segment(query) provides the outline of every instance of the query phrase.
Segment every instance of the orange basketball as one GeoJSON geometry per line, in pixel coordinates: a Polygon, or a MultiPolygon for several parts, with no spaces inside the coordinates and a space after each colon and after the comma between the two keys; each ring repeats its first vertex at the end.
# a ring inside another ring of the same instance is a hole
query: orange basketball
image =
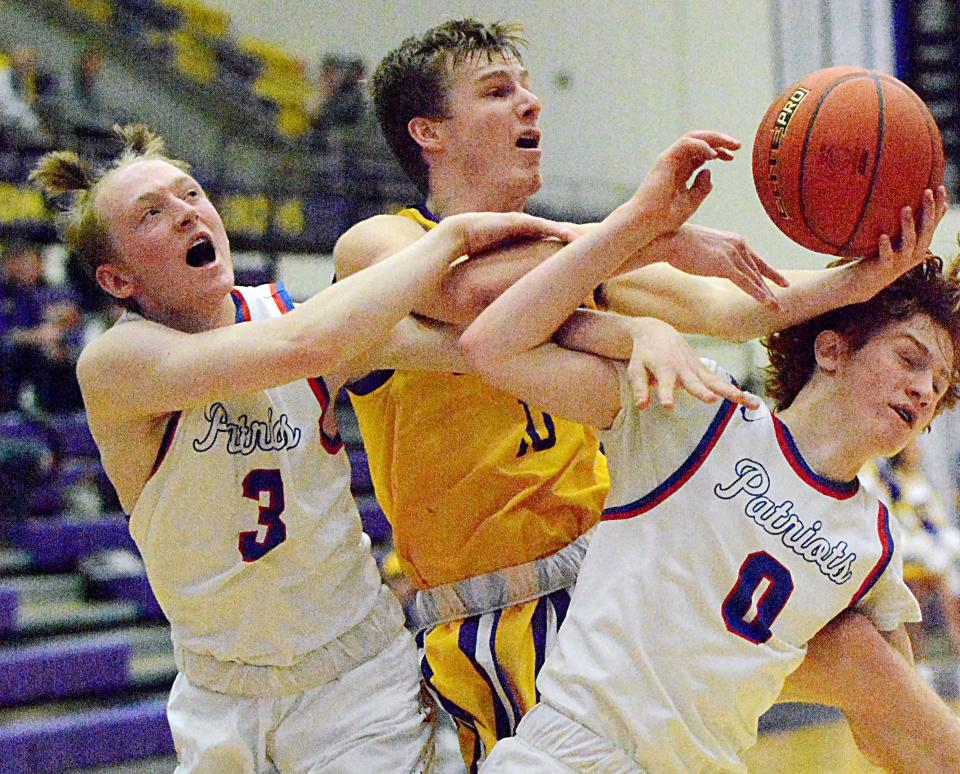
{"type": "Polygon", "coordinates": [[[859,256],[876,254],[879,235],[886,233],[895,240],[900,233],[899,214],[903,207],[910,204],[918,216],[923,190],[941,185],[945,166],[942,138],[932,114],[920,98],[900,80],[879,72],[853,67],[834,67],[810,73],[783,92],[767,111],[757,131],[753,151],[753,173],[756,190],[766,212],[785,235],[811,250],[834,255],[859,256]]]}

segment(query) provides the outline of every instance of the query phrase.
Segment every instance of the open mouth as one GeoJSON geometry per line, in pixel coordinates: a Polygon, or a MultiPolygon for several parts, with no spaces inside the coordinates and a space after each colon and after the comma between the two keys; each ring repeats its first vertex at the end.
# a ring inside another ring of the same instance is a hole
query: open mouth
{"type": "Polygon", "coordinates": [[[209,238],[202,237],[190,247],[187,252],[187,264],[192,267],[197,268],[213,263],[216,259],[215,249],[209,238]]]}
{"type": "Polygon", "coordinates": [[[523,149],[537,149],[539,146],[540,138],[538,134],[527,134],[527,135],[520,136],[516,142],[516,146],[523,149]]]}
{"type": "Polygon", "coordinates": [[[907,425],[912,428],[915,421],[915,416],[911,410],[902,406],[894,406],[893,409],[907,425]]]}

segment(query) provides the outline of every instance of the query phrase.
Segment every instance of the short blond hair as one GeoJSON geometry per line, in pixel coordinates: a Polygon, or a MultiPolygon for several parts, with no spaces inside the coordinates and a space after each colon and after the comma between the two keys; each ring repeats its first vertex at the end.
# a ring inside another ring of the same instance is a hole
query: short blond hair
{"type": "Polygon", "coordinates": [[[90,276],[95,278],[96,268],[107,262],[120,259],[110,237],[109,223],[94,204],[105,179],[113,172],[134,162],[144,160],[162,160],[188,173],[191,167],[185,161],[167,157],[164,140],[142,123],[112,127],[123,144],[120,153],[105,166],[96,167],[73,151],[67,150],[49,152],[41,158],[29,176],[29,180],[40,188],[49,199],[69,196],[68,204],[62,209],[58,219],[61,235],[68,252],[90,276]]]}

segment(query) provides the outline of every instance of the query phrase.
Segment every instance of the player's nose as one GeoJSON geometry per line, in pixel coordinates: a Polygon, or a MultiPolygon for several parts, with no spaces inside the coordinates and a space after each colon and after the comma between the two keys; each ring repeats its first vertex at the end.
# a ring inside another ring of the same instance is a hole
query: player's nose
{"type": "Polygon", "coordinates": [[[519,97],[518,108],[521,116],[528,117],[537,118],[541,112],[542,104],[538,96],[528,88],[520,87],[517,92],[519,97]]]}

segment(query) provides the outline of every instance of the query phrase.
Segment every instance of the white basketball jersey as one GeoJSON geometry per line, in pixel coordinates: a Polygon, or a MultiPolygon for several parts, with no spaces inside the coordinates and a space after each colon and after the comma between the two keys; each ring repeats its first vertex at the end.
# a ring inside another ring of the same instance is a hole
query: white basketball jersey
{"type": "MultiPolygon", "coordinates": [[[[333,410],[333,402],[321,378],[298,381],[261,392],[215,401],[203,408],[174,413],[152,473],[131,514],[130,530],[145,561],[150,584],[171,624],[173,641],[180,647],[215,658],[258,665],[290,666],[302,655],[330,641],[365,617],[376,601],[382,583],[350,491],[350,465],[339,438],[326,438],[320,425],[324,412],[333,410]]],[[[247,320],[278,316],[294,305],[281,285],[234,289],[238,325],[247,320]]]]}
{"type": "Polygon", "coordinates": [[[902,560],[895,548],[896,528],[885,507],[860,489],[858,482],[834,482],[818,476],[803,460],[786,426],[764,407],[753,412],[726,401],[719,408],[682,397],[672,414],[658,406],[637,411],[621,368],[623,408],[611,429],[601,434],[610,467],[613,489],[583,565],[569,613],[537,682],[544,702],[622,747],[650,772],[746,771],[738,753],[755,742],[759,716],[774,703],[787,676],[802,662],[808,641],[838,613],[853,606],[868,615],[882,631],[920,618],[918,605],[902,580],[902,560]]]}

